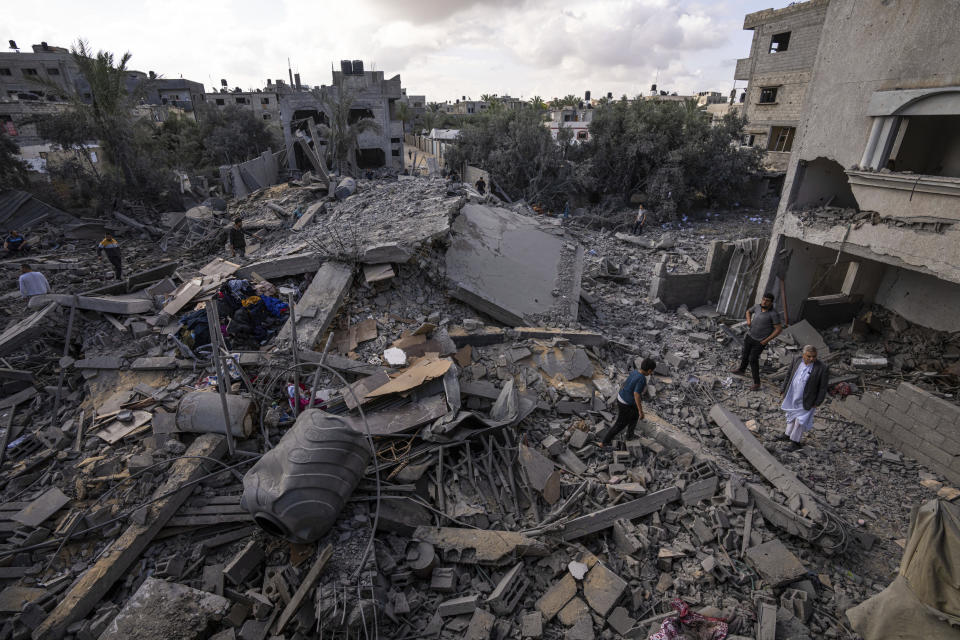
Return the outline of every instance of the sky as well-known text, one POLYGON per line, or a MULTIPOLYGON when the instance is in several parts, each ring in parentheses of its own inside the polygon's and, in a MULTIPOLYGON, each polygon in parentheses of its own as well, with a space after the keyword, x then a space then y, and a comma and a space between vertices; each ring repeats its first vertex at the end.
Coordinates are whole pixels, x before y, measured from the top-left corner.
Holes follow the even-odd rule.
POLYGON ((482 94, 508 95, 525 99, 537 96, 547 99, 592 91, 592 97, 646 94, 655 81, 660 89, 686 94, 713 89, 726 95, 734 86, 735 59, 748 57, 752 32, 741 30, 745 13, 788 4, 787 0, 568 0, 561 2, 546 0, 353 0, 333 3, 322 0, 190 0, 99 0, 95 3, 72 0, 37 0, 10 7, 0 25, 3 43, 12 38, 25 51, 39 42, 68 47, 81 37, 95 50, 133 53, 129 68, 156 72, 166 78, 183 77, 203 83, 209 92, 223 79, 246 90, 264 87, 267 78, 287 78, 287 60, 305 84, 330 84, 331 70, 342 59, 363 59, 366 69, 382 70, 388 78, 398 73, 409 95, 426 95, 428 101, 479 99, 482 94))

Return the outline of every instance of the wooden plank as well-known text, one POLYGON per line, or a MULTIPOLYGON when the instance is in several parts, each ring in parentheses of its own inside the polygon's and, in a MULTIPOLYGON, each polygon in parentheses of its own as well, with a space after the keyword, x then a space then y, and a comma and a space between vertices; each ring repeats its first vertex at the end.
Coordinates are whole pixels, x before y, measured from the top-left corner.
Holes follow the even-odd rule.
POLYGON ((283 611, 273 630, 274 635, 278 635, 283 629, 302 604, 303 600, 311 590, 318 579, 326 563, 332 555, 333 551, 333 544, 328 544, 320 553, 306 576, 283 611))
MULTIPOLYGON (((299 348, 308 350, 314 347, 318 339, 328 328, 352 283, 353 269, 350 265, 334 262, 327 262, 321 267, 293 310, 297 319, 296 331, 299 348), (316 309, 314 314, 305 313, 305 309, 316 309)), ((290 347, 292 330, 289 318, 279 333, 276 343, 281 350, 290 347)))
MULTIPOLYGON (((58 605, 34 631, 32 640, 55 640, 65 636, 67 627, 73 623, 86 617, 103 598, 117 580, 121 578, 192 492, 194 487, 187 484, 206 474, 205 466, 209 460, 186 457, 174 463, 165 483, 155 491, 154 497, 172 494, 159 500, 152 505, 145 524, 132 524, 111 545, 95 564, 86 571, 59 600, 58 605)), ((185 455, 219 459, 226 450, 225 437, 214 434, 203 434, 196 439, 185 455)))
POLYGON ((182 285, 175 293, 173 298, 163 307, 161 312, 170 316, 174 316, 194 298, 202 289, 202 279, 196 278, 182 285))
POLYGON ((645 516, 657 510, 665 504, 679 500, 681 491, 676 487, 670 487, 632 501, 616 505, 579 517, 567 523, 561 533, 562 539, 569 541, 610 527, 616 519, 625 518, 630 520, 645 516))

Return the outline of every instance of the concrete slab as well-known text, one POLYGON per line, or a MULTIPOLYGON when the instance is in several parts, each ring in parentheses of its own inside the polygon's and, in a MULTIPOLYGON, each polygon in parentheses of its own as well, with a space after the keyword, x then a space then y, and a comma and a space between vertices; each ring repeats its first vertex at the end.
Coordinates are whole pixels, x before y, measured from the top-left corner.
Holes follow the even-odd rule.
POLYGON ((576 321, 579 305, 583 250, 578 244, 541 230, 535 220, 505 209, 469 204, 462 209, 452 226, 452 241, 446 256, 447 275, 451 285, 451 295, 502 322, 514 326, 537 325, 541 319, 563 324, 576 321))
POLYGON ((212 622, 227 613, 231 603, 227 598, 175 583, 171 583, 148 577, 117 615, 98 640, 121 640, 134 637, 140 640, 192 640, 206 637, 212 622))
POLYGON ((543 615, 543 620, 548 622, 577 594, 577 584, 573 576, 568 573, 563 576, 559 581, 555 583, 536 601, 535 607, 543 615))
POLYGON ((320 268, 322 261, 322 256, 315 252, 308 252, 271 258, 248 264, 236 270, 235 277, 248 280, 255 273, 262 278, 268 279, 303 273, 313 272, 320 268))
POLYGON ((746 553, 746 560, 760 575, 769 585, 775 588, 802 578, 806 575, 807 570, 797 557, 784 546, 778 539, 775 539, 748 549, 746 553))
POLYGON ((627 582, 611 570, 601 563, 597 563, 585 577, 583 587, 584 595, 588 603, 599 615, 604 616, 615 606, 627 587, 627 582))
POLYGON ((57 488, 53 487, 34 500, 26 507, 13 516, 14 520, 29 527, 37 527, 66 505, 71 499, 57 488))
MULTIPOLYGON (((294 307, 297 325, 297 339, 301 349, 312 349, 320 336, 326 331, 337 312, 352 282, 353 267, 344 263, 327 262, 317 272, 311 283, 294 307)), ((291 324, 289 318, 282 328, 276 340, 276 344, 281 350, 290 344, 292 339, 291 324)))

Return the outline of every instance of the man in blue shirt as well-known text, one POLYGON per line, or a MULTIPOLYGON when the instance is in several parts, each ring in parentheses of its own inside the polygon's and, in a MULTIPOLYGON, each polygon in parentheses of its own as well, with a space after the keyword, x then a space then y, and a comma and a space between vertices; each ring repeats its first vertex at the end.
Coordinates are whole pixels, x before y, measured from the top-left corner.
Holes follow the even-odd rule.
POLYGON ((641 362, 639 371, 631 371, 617 396, 617 404, 618 410, 615 422, 604 434, 601 441, 603 446, 608 446, 615 436, 627 427, 627 439, 633 438, 638 418, 643 420, 642 394, 646 386, 648 376, 652 375, 657 363, 652 358, 646 358, 641 362))

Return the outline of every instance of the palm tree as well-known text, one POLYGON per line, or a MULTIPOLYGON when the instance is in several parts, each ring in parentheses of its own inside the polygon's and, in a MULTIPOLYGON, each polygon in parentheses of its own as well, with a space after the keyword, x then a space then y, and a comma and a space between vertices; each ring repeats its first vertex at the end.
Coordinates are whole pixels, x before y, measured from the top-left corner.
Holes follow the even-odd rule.
POLYGON ((579 97, 573 94, 569 94, 560 100, 560 106, 567 106, 576 107, 579 105, 580 101, 579 97))
POLYGON ((437 102, 430 102, 426 106, 428 112, 434 113, 440 113, 442 109, 441 103, 437 102))
POLYGON ((699 119, 704 120, 708 117, 708 113, 706 110, 706 105, 698 105, 697 100, 693 98, 685 98, 679 105, 684 113, 684 118, 686 122, 693 122, 699 119))
POLYGON ((497 100, 497 98, 496 94, 487 94, 485 93, 480 96, 480 101, 491 103, 497 100))
POLYGON ((406 102, 399 102, 397 112, 397 117, 402 123, 404 132, 406 133, 410 122, 412 122, 414 118, 414 114, 412 110, 406 102))
POLYGON ((368 131, 376 133, 382 133, 382 128, 373 118, 360 118, 355 121, 351 122, 350 113, 354 99, 353 95, 346 93, 341 94, 339 100, 335 99, 332 94, 320 94, 319 89, 313 89, 314 96, 320 97, 329 120, 329 124, 322 124, 317 126, 318 134, 327 140, 326 150, 329 156, 335 162, 337 171, 342 174, 345 161, 353 173, 357 172, 351 153, 359 149, 358 139, 361 134, 368 131))
POLYGON ((437 127, 442 116, 440 113, 428 110, 419 118, 420 125, 420 129, 428 132, 437 127))
POLYGON ((532 98, 529 101, 530 106, 540 110, 544 110, 548 108, 547 104, 541 96, 537 95, 532 98))

